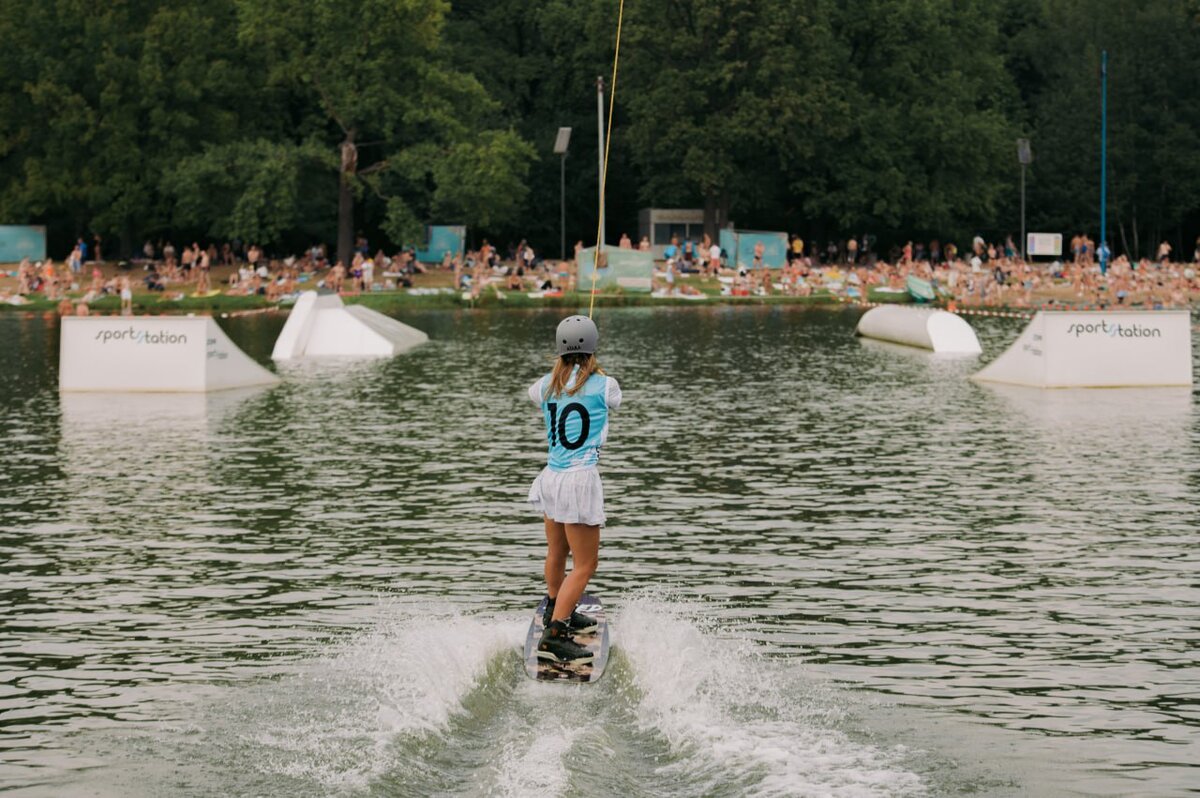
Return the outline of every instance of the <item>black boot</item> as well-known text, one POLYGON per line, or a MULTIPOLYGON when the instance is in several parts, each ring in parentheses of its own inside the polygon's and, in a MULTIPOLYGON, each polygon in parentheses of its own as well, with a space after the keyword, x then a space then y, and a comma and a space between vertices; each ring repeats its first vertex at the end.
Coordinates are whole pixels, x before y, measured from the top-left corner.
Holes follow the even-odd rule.
MULTIPOLYGON (((598 623, 595 618, 573 611, 567 620, 567 624, 571 632, 577 634, 586 634, 596 631, 598 623)), ((552 620, 555 607, 555 600, 548 597, 542 619, 544 627, 548 627, 552 620)))
POLYGON ((552 621, 546 628, 538 645, 536 653, 537 658, 563 663, 578 664, 585 664, 594 661, 594 654, 578 644, 571 638, 567 625, 562 621, 552 621))
POLYGON ((575 634, 589 634, 598 630, 598 622, 595 618, 573 611, 567 620, 568 626, 571 632, 575 634))

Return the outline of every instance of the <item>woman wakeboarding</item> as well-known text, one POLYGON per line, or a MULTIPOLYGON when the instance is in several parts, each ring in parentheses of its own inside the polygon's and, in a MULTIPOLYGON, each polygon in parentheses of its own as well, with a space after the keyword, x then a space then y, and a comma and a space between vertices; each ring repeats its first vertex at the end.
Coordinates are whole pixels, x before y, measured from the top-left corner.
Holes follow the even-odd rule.
POLYGON ((601 526, 605 523, 603 489, 597 467, 601 449, 608 435, 608 414, 619 407, 622 395, 617 381, 603 373, 597 361, 598 328, 590 318, 578 315, 563 320, 556 329, 556 359, 552 371, 535 382, 528 390, 529 399, 542 408, 548 444, 548 462, 530 488, 529 499, 534 508, 543 514, 547 549, 544 571, 547 597, 543 620, 545 629, 536 648, 537 658, 559 662, 588 663, 594 656, 571 636, 595 630, 598 621, 575 610, 597 565, 601 526), (574 561, 570 574, 565 573, 568 552, 574 561))

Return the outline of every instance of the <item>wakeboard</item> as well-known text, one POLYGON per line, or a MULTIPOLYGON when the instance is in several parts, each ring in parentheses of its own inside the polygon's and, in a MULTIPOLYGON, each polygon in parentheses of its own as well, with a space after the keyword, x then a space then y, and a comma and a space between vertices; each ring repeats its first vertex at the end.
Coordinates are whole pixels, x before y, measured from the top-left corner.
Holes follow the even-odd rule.
POLYGON ((577 607, 579 613, 595 618, 599 624, 592 633, 574 635, 576 642, 594 654, 593 662, 582 664, 561 663, 538 658, 536 648, 544 629, 542 618, 547 599, 543 597, 536 609, 528 633, 524 648, 525 671, 534 680, 585 683, 598 681, 604 673, 609 654, 609 632, 605 612, 599 598, 584 593, 577 607))

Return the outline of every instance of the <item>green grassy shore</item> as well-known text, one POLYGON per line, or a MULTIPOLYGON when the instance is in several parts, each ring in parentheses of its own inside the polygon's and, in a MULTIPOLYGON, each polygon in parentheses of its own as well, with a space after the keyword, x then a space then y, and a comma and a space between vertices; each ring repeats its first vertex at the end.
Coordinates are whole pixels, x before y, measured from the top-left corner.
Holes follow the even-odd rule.
MULTIPOLYGON (((472 301, 455 294, 415 294, 394 291, 342 296, 346 304, 360 304, 386 313, 405 309, 466 308, 496 309, 575 308, 589 304, 588 293, 574 292, 552 297, 534 298, 520 292, 506 292, 500 297, 489 291, 472 301)), ((652 297, 647 294, 623 293, 599 293, 594 302, 599 307, 680 306, 709 305, 796 305, 803 306, 836 305, 841 303, 836 296, 826 293, 805 297, 775 295, 756 297, 735 297, 712 295, 702 300, 686 299, 682 297, 652 297)), ((242 296, 220 295, 211 297, 165 300, 157 293, 134 293, 133 298, 134 315, 164 315, 193 313, 216 314, 276 308, 287 309, 289 305, 269 302, 263 296, 242 296)), ((0 304, 0 312, 56 312, 61 300, 49 300, 40 294, 34 294, 22 305, 0 304)), ((89 304, 90 313, 98 315, 119 313, 120 301, 118 297, 104 297, 89 304)), ((884 294, 872 297, 873 302, 910 302, 906 295, 884 294)))
MULTIPOLYGON (((460 308, 511 309, 549 308, 577 308, 587 305, 590 298, 587 292, 569 292, 561 296, 531 297, 527 292, 486 287, 476 299, 464 299, 462 292, 448 290, 452 279, 449 273, 435 271, 415 278, 417 293, 406 289, 342 295, 347 304, 361 304, 383 312, 399 312, 405 309, 460 308), (441 289, 435 294, 429 289, 441 289)), ((596 294, 595 305, 602 307, 720 305, 768 305, 835 306, 844 300, 823 290, 806 297, 776 295, 736 297, 722 295, 719 280, 695 276, 687 279, 685 284, 701 292, 703 299, 687 298, 682 296, 654 297, 647 293, 605 292, 596 294)), ((210 297, 190 297, 193 285, 172 285, 166 293, 134 292, 133 311, 135 315, 162 315, 195 313, 216 315, 266 310, 277 307, 285 310, 289 305, 270 302, 264 296, 221 293, 210 297)), ((31 294, 25 303, 15 305, 0 301, 0 312, 57 312, 61 300, 48 300, 41 294, 31 294)), ((120 299, 115 296, 107 296, 89 303, 89 313, 101 315, 120 313, 120 299)), ((872 291, 869 298, 873 302, 905 303, 911 301, 909 295, 872 291)), ((0 292, 15 290, 15 279, 0 280, 0 292)), ((83 291, 69 291, 66 296, 74 303, 79 302, 83 291)), ((221 285, 221 277, 214 273, 214 284, 221 285)))

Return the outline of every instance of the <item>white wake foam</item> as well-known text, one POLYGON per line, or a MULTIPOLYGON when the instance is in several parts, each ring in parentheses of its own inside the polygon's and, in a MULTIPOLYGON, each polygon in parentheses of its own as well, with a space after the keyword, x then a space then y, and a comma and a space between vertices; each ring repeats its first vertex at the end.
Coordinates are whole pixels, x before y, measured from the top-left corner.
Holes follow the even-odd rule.
MULTIPOLYGON (((463 708, 462 701, 482 680, 496 657, 513 648, 522 631, 518 622, 498 622, 493 618, 421 612, 414 617, 411 610, 337 646, 287 687, 289 698, 283 705, 264 707, 263 730, 249 741, 260 749, 259 765, 264 770, 318 785, 333 792, 362 790, 381 774, 403 772, 405 765, 395 743, 412 735, 440 734, 463 708)), ((421 761, 407 763, 418 770, 425 767, 421 761)))
POLYGON ((899 765, 895 754, 850 740, 845 734, 831 728, 803 706, 805 685, 794 663, 757 656, 754 644, 706 633, 677 606, 659 599, 636 599, 627 604, 616 619, 617 642, 632 666, 633 703, 640 726, 667 739, 677 759, 661 768, 696 781, 708 780, 710 792, 726 792, 732 780, 741 794, 763 796, 906 796, 926 793, 919 777, 899 765))
POLYGON ((489 790, 489 794, 518 798, 525 796, 553 796, 562 794, 566 789, 569 779, 569 772, 564 763, 564 759, 583 729, 558 723, 542 729, 535 736, 520 742, 510 742, 501 753, 493 788, 489 790))

